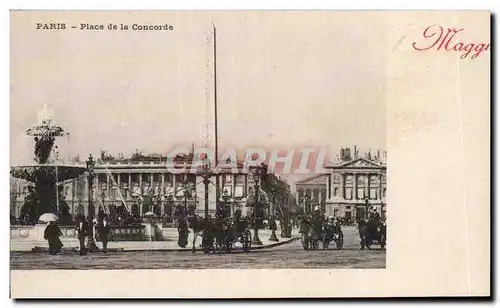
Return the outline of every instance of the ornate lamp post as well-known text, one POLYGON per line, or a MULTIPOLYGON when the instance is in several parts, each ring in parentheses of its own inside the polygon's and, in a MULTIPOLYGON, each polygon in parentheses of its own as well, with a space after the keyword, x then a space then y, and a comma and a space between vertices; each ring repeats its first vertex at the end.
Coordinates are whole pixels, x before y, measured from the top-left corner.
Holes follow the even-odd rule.
POLYGON ((260 169, 256 168, 253 173, 254 179, 255 196, 254 207, 254 236, 252 240, 252 245, 262 245, 262 243, 259 237, 258 232, 258 214, 260 198, 259 184, 260 176, 260 169))
POLYGON ((269 221, 269 225, 271 229, 272 232, 269 241, 275 242, 279 242, 279 240, 276 235, 276 228, 277 230, 276 220, 275 209, 276 211, 275 205, 276 207, 276 198, 275 193, 276 195, 276 189, 272 187, 272 192, 271 209, 271 213, 269 221))
POLYGON ((183 206, 184 216, 187 216, 188 209, 187 208, 187 204, 188 182, 187 175, 185 172, 183 175, 183 182, 182 180, 183 186, 183 192, 184 202, 183 206))
POLYGON ((212 175, 210 171, 210 163, 206 157, 203 157, 204 161, 200 174, 203 179, 204 187, 204 211, 206 220, 209 216, 209 189, 210 179, 212 175))
POLYGON ((94 173, 95 161, 90 153, 88 160, 87 159, 86 164, 88 175, 88 184, 89 189, 88 194, 88 200, 89 214, 88 216, 89 232, 87 244, 87 251, 94 251, 98 250, 94 238, 94 232, 93 219, 95 214, 95 210, 92 203, 93 195, 93 183, 94 173), (89 210, 94 209, 91 211, 89 210))

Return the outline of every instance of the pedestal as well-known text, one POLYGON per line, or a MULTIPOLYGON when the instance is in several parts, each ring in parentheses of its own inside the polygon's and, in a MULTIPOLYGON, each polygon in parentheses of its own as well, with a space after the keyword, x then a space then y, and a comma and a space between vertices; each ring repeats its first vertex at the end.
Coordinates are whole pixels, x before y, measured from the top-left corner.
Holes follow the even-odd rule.
POLYGON ((47 224, 36 224, 34 228, 34 240, 42 242, 48 241, 44 239, 44 233, 47 226, 47 224))
POLYGON ((150 241, 154 240, 154 224, 153 224, 150 222, 145 222, 147 223, 143 223, 144 228, 145 226, 144 233, 145 239, 146 241, 150 241))
POLYGON ((276 235, 275 230, 272 230, 272 233, 269 239, 269 241, 274 242, 279 242, 279 240, 276 235))

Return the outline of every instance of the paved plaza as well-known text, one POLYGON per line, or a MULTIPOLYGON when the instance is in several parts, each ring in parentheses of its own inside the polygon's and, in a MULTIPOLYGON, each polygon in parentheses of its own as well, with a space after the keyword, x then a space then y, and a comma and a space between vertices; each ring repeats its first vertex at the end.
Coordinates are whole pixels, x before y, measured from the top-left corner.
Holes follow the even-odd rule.
MULTIPOLYGON (((327 250, 305 251, 302 247, 299 239, 278 246, 252 251, 248 253, 236 252, 225 254, 205 255, 199 251, 194 254, 188 250, 184 251, 174 250, 170 251, 161 249, 165 247, 176 247, 176 241, 162 242, 151 242, 149 247, 163 247, 158 249, 140 251, 130 248, 128 252, 124 246, 125 241, 112 243, 114 247, 122 246, 125 250, 106 253, 99 252, 81 256, 76 251, 64 250, 60 255, 52 256, 44 252, 11 252, 10 264, 12 270, 21 269, 172 269, 243 268, 247 269, 274 268, 386 268, 386 251, 376 246, 373 250, 359 250, 359 240, 356 229, 352 227, 344 227, 344 248, 340 250, 335 249, 334 245, 327 250)), ((260 238, 264 243, 270 234, 263 231, 260 238)))

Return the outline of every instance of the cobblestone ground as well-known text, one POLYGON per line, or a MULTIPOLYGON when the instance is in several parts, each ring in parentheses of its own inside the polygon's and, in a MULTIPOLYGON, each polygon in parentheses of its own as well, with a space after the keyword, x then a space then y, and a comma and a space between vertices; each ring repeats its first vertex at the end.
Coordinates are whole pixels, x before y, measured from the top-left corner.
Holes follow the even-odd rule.
POLYGON ((11 253, 10 263, 12 269, 139 269, 169 269, 240 268, 244 269, 267 268, 386 268, 386 251, 376 246, 371 250, 359 250, 357 234, 354 229, 345 229, 344 234, 345 241, 343 250, 338 250, 333 247, 327 250, 305 251, 299 241, 266 250, 251 251, 247 254, 240 253, 205 255, 200 252, 193 254, 189 252, 162 252, 158 251, 102 253, 93 253, 83 257, 74 252, 64 252, 59 255, 51 256, 46 253, 33 253, 29 252, 11 253))

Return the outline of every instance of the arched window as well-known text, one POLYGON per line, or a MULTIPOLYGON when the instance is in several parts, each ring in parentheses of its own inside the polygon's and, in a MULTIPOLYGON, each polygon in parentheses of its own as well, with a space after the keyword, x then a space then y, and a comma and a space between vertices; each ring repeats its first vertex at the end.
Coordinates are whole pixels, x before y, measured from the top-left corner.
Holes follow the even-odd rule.
POLYGON ((171 202, 167 202, 164 206, 164 215, 168 216, 172 216, 172 211, 173 207, 171 202))
POLYGON ((156 216, 161 216, 161 205, 162 204, 158 203, 154 205, 154 209, 153 211, 156 216))
POLYGON ((131 213, 133 217, 138 217, 140 216, 139 207, 137 204, 133 204, 131 208, 131 213))
POLYGON ((84 212, 84 206, 81 204, 80 203, 77 207, 76 212, 77 215, 82 215, 86 214, 84 212))
POLYGON ((144 203, 142 206, 142 213, 143 215, 150 211, 150 208, 148 203, 144 203))
POLYGON ((338 188, 334 188, 334 196, 337 196, 338 192, 338 188))
POLYGON ((90 217, 94 217, 95 215, 96 210, 94 205, 92 204, 93 205, 89 205, 88 212, 88 216, 90 217))

